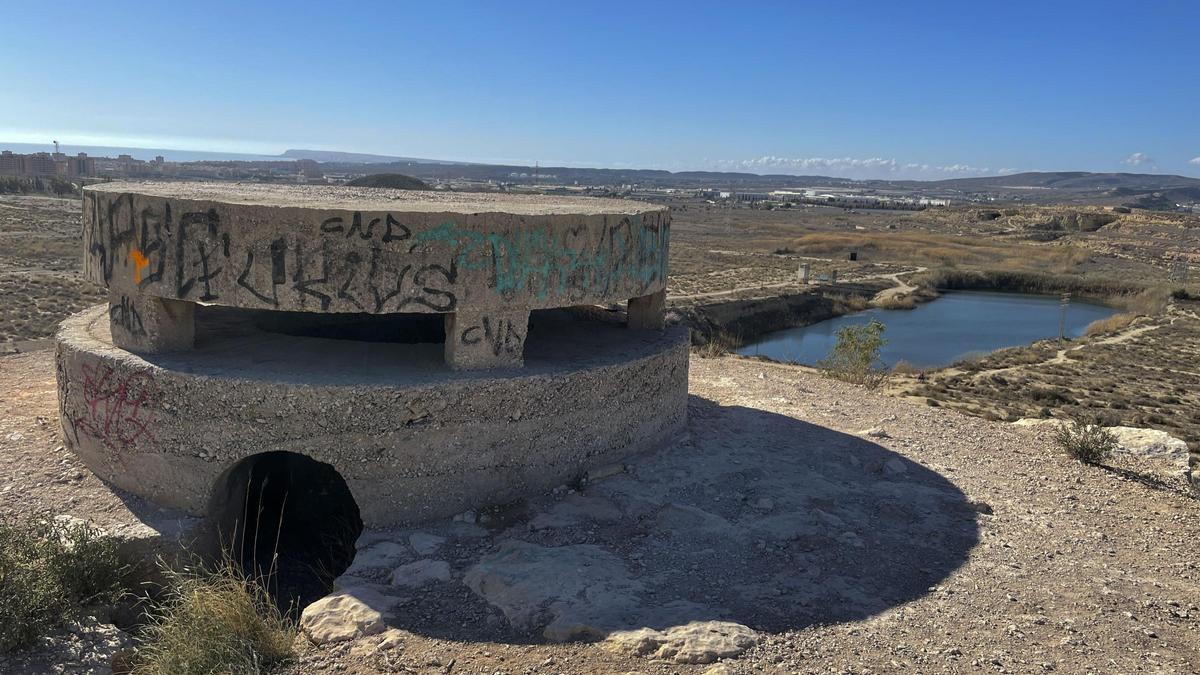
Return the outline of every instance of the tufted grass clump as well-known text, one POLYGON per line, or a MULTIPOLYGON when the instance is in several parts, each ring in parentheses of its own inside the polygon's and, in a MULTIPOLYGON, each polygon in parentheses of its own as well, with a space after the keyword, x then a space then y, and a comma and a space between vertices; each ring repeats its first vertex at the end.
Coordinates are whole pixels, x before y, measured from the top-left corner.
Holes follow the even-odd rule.
POLYGON ((59 626, 86 606, 114 602, 123 592, 121 583, 125 568, 118 554, 117 542, 90 525, 50 520, 23 521, 0 519, 0 653, 15 651, 28 646, 39 637, 59 626))
POLYGON ((133 675, 198 675, 212 673, 259 673, 292 659, 297 632, 294 624, 279 610, 260 580, 246 576, 231 562, 226 562, 215 571, 176 574, 167 597, 149 623, 143 645, 138 648, 133 675))
POLYGON ((1119 445, 1117 438, 1113 433, 1093 420, 1088 420, 1076 417, 1066 421, 1056 429, 1054 436, 1056 442, 1068 456, 1087 464, 1099 464, 1109 458, 1119 445))

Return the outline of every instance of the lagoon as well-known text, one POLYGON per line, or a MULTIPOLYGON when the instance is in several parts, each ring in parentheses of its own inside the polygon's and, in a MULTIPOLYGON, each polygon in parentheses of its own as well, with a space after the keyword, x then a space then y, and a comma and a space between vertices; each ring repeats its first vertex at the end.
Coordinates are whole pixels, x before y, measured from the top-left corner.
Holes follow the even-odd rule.
MULTIPOLYGON (((886 326, 884 337, 888 342, 881 351, 881 361, 889 368, 902 361, 919 368, 944 367, 962 359, 1058 336, 1061 316, 1060 298, 1056 296, 974 291, 946 292, 939 298, 910 310, 871 309, 804 326, 771 332, 736 350, 741 355, 761 355, 777 360, 813 365, 826 356, 835 343, 837 330, 844 326, 866 324, 876 318, 886 326)), ((1090 323, 1117 313, 1116 309, 1095 303, 1072 300, 1067 310, 1065 335, 1073 338, 1082 335, 1090 323)))

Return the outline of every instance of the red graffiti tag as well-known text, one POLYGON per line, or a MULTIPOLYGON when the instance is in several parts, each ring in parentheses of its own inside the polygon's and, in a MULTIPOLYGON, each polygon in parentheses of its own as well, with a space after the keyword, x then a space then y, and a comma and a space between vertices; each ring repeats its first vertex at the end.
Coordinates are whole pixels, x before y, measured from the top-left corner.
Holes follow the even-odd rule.
POLYGON ((116 374, 111 366, 96 366, 82 365, 84 379, 83 396, 88 411, 73 421, 77 431, 81 430, 103 441, 106 446, 115 449, 124 449, 143 438, 154 440, 147 426, 148 421, 142 417, 142 407, 158 392, 149 372, 143 371, 122 375, 116 374))

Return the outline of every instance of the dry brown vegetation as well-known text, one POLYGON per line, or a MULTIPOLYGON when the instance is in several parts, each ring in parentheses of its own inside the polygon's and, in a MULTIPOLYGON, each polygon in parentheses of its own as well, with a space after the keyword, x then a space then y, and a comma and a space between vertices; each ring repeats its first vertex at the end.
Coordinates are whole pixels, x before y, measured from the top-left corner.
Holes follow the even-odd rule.
POLYGON ((1058 244, 1038 245, 1003 239, 924 232, 840 233, 842 232, 805 234, 797 238, 792 245, 801 254, 831 256, 857 251, 860 259, 901 261, 926 266, 989 268, 1012 270, 1069 272, 1088 260, 1089 252, 1071 246, 1058 244))
POLYGON ((1085 335, 1089 337, 1111 333, 1116 333, 1128 327, 1132 322, 1138 318, 1137 314, 1127 312, 1113 315, 1107 318, 1098 320, 1093 322, 1086 328, 1085 335))
POLYGON ((178 576, 171 587, 168 599, 153 616, 142 645, 138 648, 134 675, 201 675, 220 672, 243 673, 265 672, 292 657, 297 629, 280 611, 259 582, 246 577, 230 563, 213 572, 178 576))
POLYGON ((79 197, 58 198, 36 195, 21 196, 0 196, 0 294, 6 299, 0 310, 0 343, 41 339, 52 336, 63 318, 103 299, 101 290, 78 275, 82 262, 82 230, 79 197))
POLYGON ((1002 350, 946 369, 925 373, 925 382, 912 378, 896 378, 892 392, 935 400, 941 404, 994 419, 1011 421, 1026 417, 1100 415, 1108 424, 1161 429, 1188 442, 1200 442, 1200 393, 1194 386, 1200 379, 1200 320, 1197 303, 1183 303, 1164 315, 1145 318, 1116 331, 1099 331, 1075 344, 1045 341, 1026 347, 1002 350))

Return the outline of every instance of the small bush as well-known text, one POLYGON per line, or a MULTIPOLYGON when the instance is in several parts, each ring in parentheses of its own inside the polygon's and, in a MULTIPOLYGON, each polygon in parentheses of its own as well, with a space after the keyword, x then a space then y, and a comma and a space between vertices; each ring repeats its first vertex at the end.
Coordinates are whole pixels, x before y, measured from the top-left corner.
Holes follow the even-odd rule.
POLYGON ((879 360, 879 354, 886 341, 882 336, 887 327, 877 320, 872 320, 869 324, 843 327, 837 333, 837 342, 827 357, 819 361, 818 365, 826 376, 870 388, 877 388, 887 380, 888 373, 879 360))
POLYGON ((212 673, 260 673, 291 658, 296 630, 271 599, 260 581, 246 577, 231 563, 227 563, 214 573, 177 574, 167 600, 148 626, 144 645, 138 649, 133 675, 198 675, 212 673))
POLYGON ((1094 421, 1080 418, 1074 418, 1059 426, 1054 437, 1057 444, 1071 457, 1087 464, 1098 464, 1104 461, 1117 449, 1119 444, 1114 434, 1094 421))
POLYGON ((75 525, 42 520, 28 523, 0 520, 0 652, 8 652, 27 646, 38 637, 58 626, 82 606, 113 601, 121 594, 120 581, 124 570, 117 552, 116 541, 88 525, 75 525))

